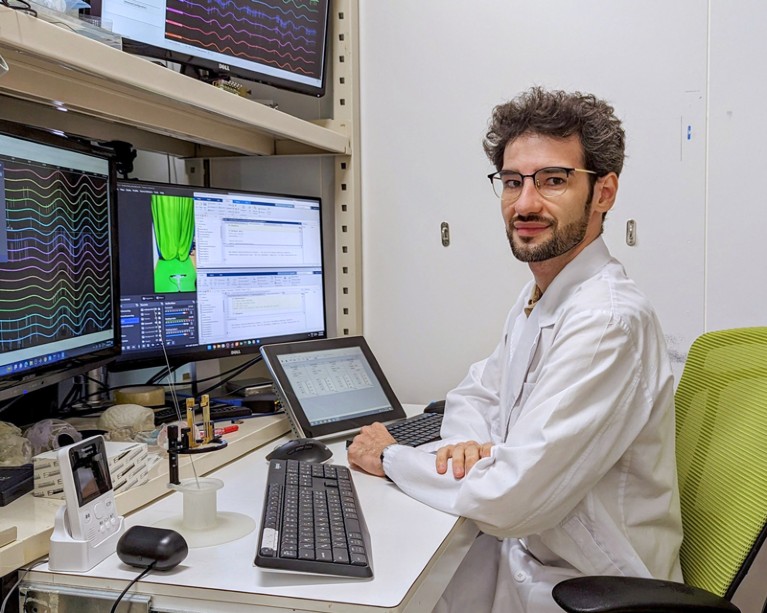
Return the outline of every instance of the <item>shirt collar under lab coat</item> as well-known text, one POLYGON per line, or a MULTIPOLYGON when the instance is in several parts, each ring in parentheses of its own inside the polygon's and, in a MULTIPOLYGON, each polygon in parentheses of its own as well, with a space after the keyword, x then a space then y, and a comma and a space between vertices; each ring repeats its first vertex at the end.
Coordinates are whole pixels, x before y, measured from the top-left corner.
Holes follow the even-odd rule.
MULTIPOLYGON (((555 323, 557 310, 567 296, 585 281, 595 275, 613 259, 601 235, 591 243, 569 263, 562 270, 553 280, 535 306, 533 314, 537 316, 538 324, 541 328, 555 323)), ((524 296, 529 296, 532 287, 530 283, 524 296)))

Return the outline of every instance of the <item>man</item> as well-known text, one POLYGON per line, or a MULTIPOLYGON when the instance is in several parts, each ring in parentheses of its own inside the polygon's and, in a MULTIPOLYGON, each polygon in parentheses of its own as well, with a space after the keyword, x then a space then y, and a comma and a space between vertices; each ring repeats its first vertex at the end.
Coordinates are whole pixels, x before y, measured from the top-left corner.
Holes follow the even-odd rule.
POLYGON ((348 450, 350 463, 372 474, 389 477, 406 493, 436 508, 473 519, 482 531, 438 604, 436 611, 559 612, 550 591, 560 580, 585 574, 645 576, 682 580, 678 557, 681 529, 674 449, 673 380, 663 336, 656 314, 600 238, 604 216, 614 204, 624 157, 624 132, 611 106, 593 96, 534 88, 494 110, 484 147, 498 171, 490 176, 501 203, 501 210, 513 255, 528 264, 534 276, 510 311, 501 340, 491 356, 471 367, 465 380, 447 395, 441 442, 417 450, 397 444, 380 423, 363 428, 348 450))

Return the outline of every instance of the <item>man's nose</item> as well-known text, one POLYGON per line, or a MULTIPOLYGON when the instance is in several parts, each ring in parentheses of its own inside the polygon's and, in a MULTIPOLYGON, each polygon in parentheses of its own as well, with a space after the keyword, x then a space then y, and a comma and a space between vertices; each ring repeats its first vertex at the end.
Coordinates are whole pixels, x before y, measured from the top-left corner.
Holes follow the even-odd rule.
POLYGON ((522 190, 518 199, 513 205, 516 213, 523 216, 531 213, 540 211, 542 203, 541 202, 542 198, 535 185, 533 177, 526 177, 523 179, 522 190))

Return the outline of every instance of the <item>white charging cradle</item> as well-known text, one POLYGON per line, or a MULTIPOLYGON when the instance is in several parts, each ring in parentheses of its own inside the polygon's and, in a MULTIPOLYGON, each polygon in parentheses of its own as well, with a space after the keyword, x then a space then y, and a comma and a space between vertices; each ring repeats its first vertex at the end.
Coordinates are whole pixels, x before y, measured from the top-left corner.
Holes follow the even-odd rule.
POLYGON ((50 546, 48 566, 50 570, 57 571, 82 572, 90 570, 111 554, 115 553, 117 542, 125 530, 124 516, 117 516, 118 526, 107 538, 95 544, 91 541, 75 540, 71 535, 68 524, 65 504, 58 508, 55 518, 54 529, 50 541, 50 546))

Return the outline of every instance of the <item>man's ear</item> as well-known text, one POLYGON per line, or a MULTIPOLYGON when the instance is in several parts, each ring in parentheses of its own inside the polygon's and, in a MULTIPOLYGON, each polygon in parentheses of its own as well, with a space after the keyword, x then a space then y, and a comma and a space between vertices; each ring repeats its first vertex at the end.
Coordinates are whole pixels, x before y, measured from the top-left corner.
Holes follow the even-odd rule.
POLYGON ((593 210, 603 213, 605 213, 613 207, 617 195, 619 179, 616 173, 612 172, 598 179, 594 187, 594 197, 592 203, 593 210))

